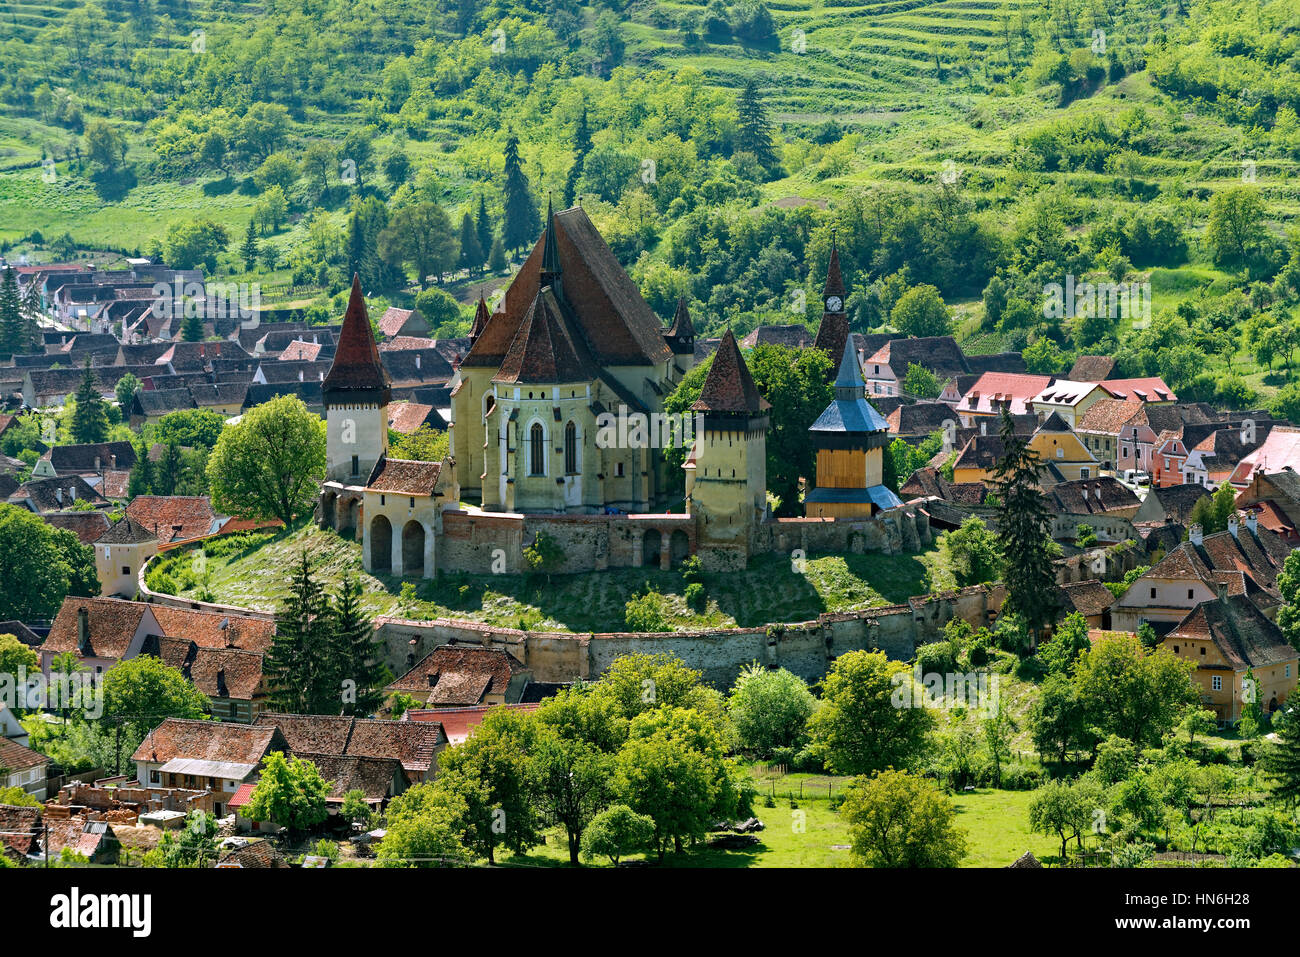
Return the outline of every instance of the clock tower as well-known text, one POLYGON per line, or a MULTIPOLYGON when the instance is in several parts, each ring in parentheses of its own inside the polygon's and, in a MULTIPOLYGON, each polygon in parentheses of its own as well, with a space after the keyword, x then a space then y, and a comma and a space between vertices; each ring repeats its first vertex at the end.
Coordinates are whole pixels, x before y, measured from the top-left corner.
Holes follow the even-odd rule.
MULTIPOLYGON (((842 279, 837 246, 833 238, 827 277, 823 292, 824 312, 814 344, 815 348, 823 349, 835 362, 841 358, 850 339, 849 324, 845 307, 845 289, 842 279)), ((836 367, 832 366, 830 377, 834 377, 836 367)))

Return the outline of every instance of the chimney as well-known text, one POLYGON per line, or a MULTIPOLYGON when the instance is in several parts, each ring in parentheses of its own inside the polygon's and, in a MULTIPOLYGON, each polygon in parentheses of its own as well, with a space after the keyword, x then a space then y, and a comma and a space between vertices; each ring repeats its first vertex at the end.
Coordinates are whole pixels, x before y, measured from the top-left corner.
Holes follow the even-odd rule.
POLYGON ((421 369, 421 355, 416 354, 414 358, 415 360, 415 364, 417 371, 421 369))
POLYGON ((117 465, 116 454, 110 454, 110 468, 116 471, 117 465))
POLYGON ((76 499, 76 489, 75 485, 70 485, 69 490, 69 498, 71 502, 75 503, 76 499))
POLYGON ((1228 598, 1228 587, 1227 583, 1223 581, 1220 581, 1216 583, 1217 585, 1217 598, 1220 603, 1226 603, 1228 598))
POLYGON ((1245 512, 1245 521, 1246 527, 1252 536, 1257 535, 1257 527, 1258 513, 1253 510, 1245 512))
POLYGON ((1238 516, 1235 512, 1228 518, 1227 527, 1228 531, 1235 540, 1238 536, 1239 521, 1238 516))
POLYGON ((56 503, 60 506, 62 506, 63 502, 62 488, 55 488, 55 495, 56 503))
POLYGON ((84 606, 79 608, 77 613, 78 619, 77 629, 78 641, 78 649, 82 654, 86 653, 89 648, 89 621, 88 610, 84 606))
POLYGON ((1190 526, 1188 531, 1190 543, 1196 546, 1201 546, 1203 539, 1203 529, 1200 523, 1195 523, 1190 526))

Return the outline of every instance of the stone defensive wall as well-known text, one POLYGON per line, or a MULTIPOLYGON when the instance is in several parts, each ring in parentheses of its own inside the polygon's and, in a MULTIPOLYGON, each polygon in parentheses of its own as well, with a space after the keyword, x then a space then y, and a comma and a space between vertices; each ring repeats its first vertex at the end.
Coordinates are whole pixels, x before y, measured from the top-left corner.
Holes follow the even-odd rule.
POLYGON ((824 614, 811 621, 757 627, 662 633, 552 633, 523 631, 462 620, 442 618, 422 621, 383 616, 375 621, 377 636, 383 643, 389 667, 398 675, 442 644, 470 644, 508 651, 532 671, 535 681, 562 682, 598 679, 617 657, 632 653, 671 653, 703 672, 708 682, 726 688, 750 662, 787 669, 810 681, 822 678, 837 656, 855 650, 882 650, 892 659, 911 660, 918 645, 940 639, 947 622, 958 616, 977 628, 992 622, 1005 596, 1001 585, 990 587, 980 586, 911 599, 907 604, 882 606, 860 611, 824 614))

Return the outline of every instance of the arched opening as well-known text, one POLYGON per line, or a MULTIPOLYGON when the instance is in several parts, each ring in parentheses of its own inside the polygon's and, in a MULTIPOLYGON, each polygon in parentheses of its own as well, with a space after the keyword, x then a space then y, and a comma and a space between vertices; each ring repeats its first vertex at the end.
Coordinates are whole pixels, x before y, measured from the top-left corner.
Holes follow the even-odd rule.
POLYGON ((356 538, 360 525, 360 516, 361 502, 359 498, 352 497, 342 508, 340 534, 346 537, 356 538))
POLYGON ((383 514, 375 517, 371 524, 369 540, 372 571, 376 573, 390 573, 392 569, 392 527, 388 519, 383 514))
POLYGON ((418 521, 412 520, 405 524, 402 535, 402 571, 403 577, 422 577, 424 573, 424 562, 425 532, 423 527, 418 521))
POLYGON ((673 531, 670 537, 670 562, 674 568, 689 555, 689 540, 685 531, 678 529, 673 531))
POLYGON ((543 427, 540 423, 534 423, 530 429, 529 456, 529 474, 533 476, 545 476, 545 439, 543 427))
POLYGON ((566 424, 564 432, 564 465, 565 473, 570 475, 578 473, 578 455, 577 428, 575 422, 571 421, 566 424))
POLYGON ((337 493, 328 490, 322 498, 322 513, 321 526, 323 529, 336 530, 336 515, 337 493))
POLYGON ((642 565, 646 567, 659 567, 662 538, 660 531, 652 528, 644 533, 642 545, 642 565))

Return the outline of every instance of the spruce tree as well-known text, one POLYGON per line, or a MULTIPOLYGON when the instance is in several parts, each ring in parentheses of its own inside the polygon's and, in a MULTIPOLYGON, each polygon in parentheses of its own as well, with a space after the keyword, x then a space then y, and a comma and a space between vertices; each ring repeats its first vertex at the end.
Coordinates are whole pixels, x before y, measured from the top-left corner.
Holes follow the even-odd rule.
POLYGON ((569 171, 564 188, 563 201, 565 208, 573 207, 577 194, 577 187, 585 167, 585 159, 592 146, 589 132, 587 111, 584 105, 575 129, 574 144, 575 160, 569 171))
POLYGON ((270 702, 274 710, 284 713, 303 714, 339 714, 341 705, 341 688, 336 678, 336 668, 331 655, 332 618, 330 604, 323 589, 313 576, 307 553, 302 551, 278 616, 276 638, 266 656, 264 669, 270 690, 270 702))
POLYGON ((772 141, 771 126, 758 93, 756 82, 751 78, 746 83, 738 99, 739 127, 737 142, 737 150, 751 152, 765 169, 771 170, 778 164, 772 141))
POLYGON ((1300 719, 1288 708, 1279 712, 1274 719, 1274 728, 1277 734, 1276 741, 1266 746, 1260 758, 1264 771, 1273 781, 1273 795, 1294 808, 1300 798, 1300 719))
POLYGON ((1001 433, 1004 452, 995 469, 993 485, 998 502, 998 530, 1003 549, 1004 569, 1003 580, 1007 590, 1007 597, 1002 609, 1003 614, 1019 614, 1025 622, 1034 642, 1043 628, 1054 620, 1057 604, 1057 591, 1051 544, 1052 519, 1044 504, 1038 484, 1038 455, 1029 448, 1028 438, 1015 434, 1012 417, 1004 411, 1002 416, 1001 433))
POLYGON ((370 716, 380 708, 385 698, 384 688, 392 679, 391 673, 384 663, 382 643, 375 640, 374 631, 362 608, 361 597, 363 592, 360 582, 346 572, 332 602, 332 657, 338 665, 340 681, 343 687, 342 713, 357 716, 370 716))
POLYGON ((149 448, 142 440, 137 443, 136 452, 136 462, 131 471, 128 482, 127 494, 128 500, 140 495, 153 494, 154 478, 153 464, 149 457, 149 448))
POLYGON ((486 259, 486 253, 479 243, 473 220, 470 214, 467 212, 463 214, 460 231, 460 250, 459 265, 471 272, 481 271, 486 259))
POLYGON ((486 203, 484 195, 480 193, 478 200, 478 209, 475 224, 476 234, 480 248, 486 257, 492 248, 494 237, 494 231, 486 207, 486 203))
POLYGON ((254 224, 250 218, 240 253, 245 265, 246 271, 252 271, 257 262, 260 252, 254 224))
POLYGON ((175 495, 184 471, 184 463, 180 447, 176 440, 171 440, 165 446, 161 458, 154 473, 153 484, 157 494, 168 496, 175 495))
POLYGON ((203 318, 197 305, 189 302, 186 306, 186 313, 181 326, 181 335, 183 340, 187 342, 201 342, 204 338, 203 318))
POLYGON ((108 439, 109 427, 106 404, 100 394, 97 382, 91 367, 90 359, 87 358, 81 383, 76 393, 71 432, 74 442, 78 444, 100 443, 108 439))
POLYGON ((497 237, 493 242, 489 258, 489 269, 494 273, 499 273, 506 268, 506 260, 504 246, 501 238, 497 237))
POLYGON ((6 268, 0 282, 0 354, 7 356, 23 352, 27 336, 21 301, 17 285, 16 271, 12 268, 6 268))
POLYGON ((523 170, 518 151, 519 138, 510 132, 505 147, 504 191, 504 219, 502 235, 504 248, 514 251, 526 246, 534 241, 539 231, 540 213, 532 195, 529 182, 523 170))

